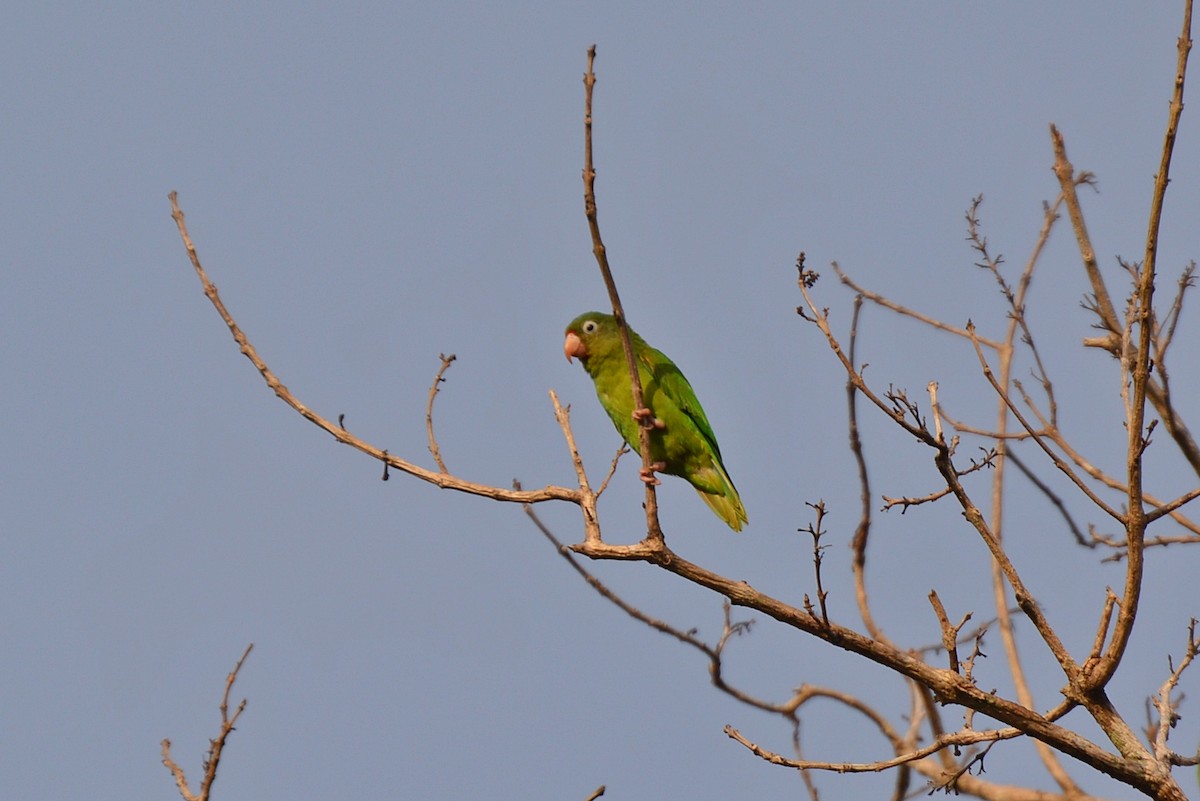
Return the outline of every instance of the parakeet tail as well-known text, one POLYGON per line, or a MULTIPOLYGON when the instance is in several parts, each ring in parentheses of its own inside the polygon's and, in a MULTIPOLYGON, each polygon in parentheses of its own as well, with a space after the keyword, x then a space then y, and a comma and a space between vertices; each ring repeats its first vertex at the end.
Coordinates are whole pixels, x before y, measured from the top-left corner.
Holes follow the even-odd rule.
POLYGON ((697 488, 697 492, 701 498, 719 518, 723 520, 733 531, 740 531, 748 521, 746 511, 736 490, 726 476, 722 476, 725 480, 725 493, 713 493, 697 488))

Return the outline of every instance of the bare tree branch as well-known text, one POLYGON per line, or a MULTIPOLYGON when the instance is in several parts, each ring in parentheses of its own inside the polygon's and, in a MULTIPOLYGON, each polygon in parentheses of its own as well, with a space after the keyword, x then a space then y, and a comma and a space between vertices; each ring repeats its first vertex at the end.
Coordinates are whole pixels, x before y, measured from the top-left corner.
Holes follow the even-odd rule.
MULTIPOLYGON (((593 252, 609 295, 614 317, 617 321, 627 365, 630 372, 634 410, 645 409, 642 384, 633 351, 629 329, 616 285, 607 260, 607 251, 600 234, 595 189, 596 173, 593 162, 592 133, 592 99, 596 79, 593 68, 597 48, 593 44, 588 51, 587 71, 584 76, 585 94, 585 165, 583 170, 585 211, 593 243, 593 252)), ((663 535, 658 517, 656 492, 652 481, 645 481, 645 508, 648 539, 662 539, 663 535)), ((654 415, 639 418, 639 447, 642 459, 643 475, 653 475, 653 462, 650 452, 650 432, 653 427, 654 415)))
POLYGON ((391 455, 386 451, 352 435, 341 424, 337 424, 314 412, 298 400, 268 367, 224 305, 214 284, 209 280, 187 231, 184 214, 178 205, 176 192, 170 192, 169 197, 172 207, 172 214, 192 264, 207 296, 227 326, 242 352, 260 373, 270 389, 285 403, 307 420, 328 433, 341 443, 348 445, 393 468, 440 487, 507 502, 522 503, 534 503, 556 500, 580 503, 581 499, 578 491, 556 486, 521 492, 470 482, 449 474, 431 471, 391 455))
POLYGON ((215 780, 222 753, 229 735, 235 729, 235 725, 246 706, 247 702, 244 698, 231 716, 229 712, 229 696, 240 671, 253 647, 251 642, 226 678, 225 688, 220 706, 221 724, 217 737, 210 741, 210 746, 203 765, 204 774, 198 792, 194 792, 190 789, 183 770, 171 757, 171 741, 165 738, 161 743, 162 762, 172 774, 182 797, 187 801, 209 801, 212 786, 215 780))
POLYGON ((1138 326, 1138 343, 1130 373, 1132 381, 1132 408, 1126 422, 1128 438, 1128 510, 1125 522, 1128 541, 1125 587, 1107 652, 1086 677, 1089 688, 1102 688, 1116 671, 1131 636, 1142 590, 1145 530, 1148 523, 1142 488, 1144 451, 1148 443, 1144 429, 1145 410, 1150 373, 1153 332, 1152 312, 1159 227, 1175 139, 1183 106, 1182 97, 1188 57, 1191 46, 1190 32, 1192 4, 1189 0, 1185 6, 1183 29, 1178 41, 1178 64, 1159 170, 1156 177, 1147 236, 1145 258, 1133 300, 1135 311, 1129 319, 1138 326))

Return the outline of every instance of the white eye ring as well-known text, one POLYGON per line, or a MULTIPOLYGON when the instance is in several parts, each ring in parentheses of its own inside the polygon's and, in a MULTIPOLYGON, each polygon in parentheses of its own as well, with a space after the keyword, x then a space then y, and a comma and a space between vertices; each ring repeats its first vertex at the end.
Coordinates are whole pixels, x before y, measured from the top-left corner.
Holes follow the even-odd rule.
POLYGON ((591 320, 585 322, 582 326, 583 332, 589 334, 594 333, 599 327, 598 322, 591 320))

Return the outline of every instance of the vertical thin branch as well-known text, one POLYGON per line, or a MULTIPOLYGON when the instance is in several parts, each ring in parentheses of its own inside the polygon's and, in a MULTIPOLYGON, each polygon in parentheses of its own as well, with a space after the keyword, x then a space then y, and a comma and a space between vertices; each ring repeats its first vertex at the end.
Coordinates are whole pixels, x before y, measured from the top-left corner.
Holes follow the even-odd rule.
POLYGON ((1153 301, 1158 235, 1173 149, 1183 105, 1184 80, 1192 41, 1190 34, 1192 2, 1187 0, 1182 29, 1178 42, 1178 62, 1159 170, 1156 176, 1147 235, 1145 257, 1137 283, 1132 322, 1138 324, 1138 340, 1131 371, 1132 387, 1132 407, 1127 423, 1128 510, 1126 523, 1127 545, 1126 581, 1108 649, 1088 678, 1090 687, 1103 687, 1113 675, 1122 658, 1131 635, 1138 608, 1143 579, 1144 543, 1147 518, 1143 493, 1143 456, 1149 441, 1145 426, 1147 392, 1150 376, 1154 330, 1153 301))
MULTIPOLYGON (((850 447, 856 462, 859 476, 861 515, 852 542, 853 560, 852 565, 857 605, 865 626, 872 637, 881 642, 891 643, 874 619, 870 609, 865 576, 867 553, 872 517, 870 481, 858 423, 857 407, 858 389, 854 381, 848 378, 846 385, 850 447)), ((863 304, 863 295, 855 294, 848 344, 848 359, 852 365, 857 363, 857 341, 858 325, 863 304)), ((803 253, 797 260, 802 269, 803 253)))
POLYGON ((1169 171, 1183 106, 1183 95, 1188 58, 1192 44, 1190 32, 1192 9, 1192 0, 1186 0, 1181 34, 1177 42, 1178 59, 1172 98, 1169 108, 1169 117, 1162 150, 1159 169, 1156 175, 1147 234, 1143 271, 1152 277, 1155 271, 1159 230, 1167 186, 1169 182, 1169 171))
POLYGON ((427 435, 429 443, 428 447, 441 473, 446 474, 448 470, 441 456, 439 447, 435 436, 432 417, 432 413, 435 399, 439 391, 440 384, 445 381, 444 375, 451 365, 457 358, 455 354, 439 354, 441 365, 435 376, 429 392, 426 413, 426 421, 427 435))
MULTIPOLYGON (((826 546, 821 545, 821 540, 824 534, 823 521, 825 514, 825 506, 822 499, 815 503, 805 504, 813 509, 816 515, 815 522, 808 525, 806 529, 800 529, 811 534, 813 541, 813 560, 815 575, 817 600, 820 610, 820 619, 827 629, 830 623, 826 603, 828 592, 824 589, 821 572, 823 560, 823 552, 826 546)), ((804 599, 805 608, 815 619, 816 615, 809 597, 805 592, 804 599)))
MULTIPOLYGON (((596 80, 593 68, 597 48, 593 44, 588 51, 587 71, 584 76, 585 94, 585 164, 583 172, 585 209, 593 244, 593 252, 607 289, 619 330, 628 368, 630 372, 634 410, 645 409, 642 387, 627 323, 616 285, 609 266, 599 227, 595 189, 596 172, 594 168, 592 138, 592 106, 593 91, 596 80)), ((656 493, 652 482, 647 482, 645 488, 645 507, 649 539, 661 540, 663 536, 657 513, 656 493)), ((655 419, 651 416, 639 421, 639 446, 644 473, 650 475, 653 464, 650 453, 650 432, 655 419)))
POLYGON ((549 395, 554 408, 555 417, 564 435, 576 474, 579 488, 579 505, 584 518, 585 530, 585 542, 595 545, 601 543, 601 533, 596 506, 597 493, 592 491, 583 465, 582 459, 578 451, 570 424, 570 409, 562 406, 554 390, 550 390, 549 395))

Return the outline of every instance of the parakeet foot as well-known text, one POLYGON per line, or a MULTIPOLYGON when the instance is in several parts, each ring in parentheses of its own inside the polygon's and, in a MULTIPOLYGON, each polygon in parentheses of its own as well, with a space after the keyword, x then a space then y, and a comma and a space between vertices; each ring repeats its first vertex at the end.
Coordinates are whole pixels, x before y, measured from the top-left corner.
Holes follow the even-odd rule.
POLYGON ((649 467, 642 467, 639 471, 639 475, 642 481, 648 485, 652 486, 656 486, 662 483, 655 475, 655 471, 660 471, 665 469, 666 463, 661 461, 652 463, 649 467))
POLYGON ((653 416, 653 412, 649 408, 643 407, 632 412, 632 417, 641 424, 657 429, 663 429, 666 427, 665 422, 661 419, 653 416), (644 422, 650 418, 652 422, 648 424, 644 422))

